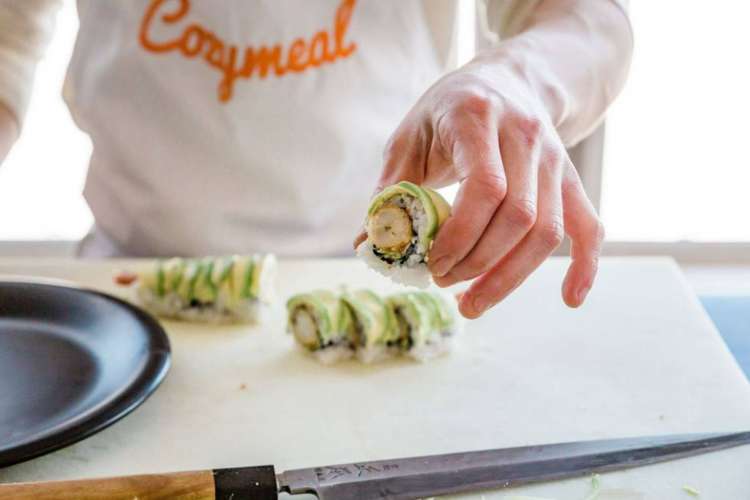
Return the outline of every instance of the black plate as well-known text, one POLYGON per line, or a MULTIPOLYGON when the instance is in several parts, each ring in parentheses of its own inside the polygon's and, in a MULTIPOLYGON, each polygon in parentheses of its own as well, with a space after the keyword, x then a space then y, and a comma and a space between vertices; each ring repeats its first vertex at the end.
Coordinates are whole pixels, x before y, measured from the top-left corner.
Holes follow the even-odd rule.
POLYGON ((135 409, 156 389, 168 371, 170 360, 170 346, 165 332, 151 316, 119 299, 97 292, 50 284, 11 282, 0 282, 0 466, 20 462, 71 444, 105 428, 135 409))

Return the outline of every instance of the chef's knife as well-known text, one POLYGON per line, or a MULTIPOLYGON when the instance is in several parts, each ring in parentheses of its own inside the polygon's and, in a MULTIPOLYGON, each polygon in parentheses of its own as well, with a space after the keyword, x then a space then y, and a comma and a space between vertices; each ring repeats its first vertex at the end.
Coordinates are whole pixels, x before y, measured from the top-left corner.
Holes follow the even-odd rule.
POLYGON ((502 488, 641 466, 728 448, 750 443, 750 431, 737 433, 676 435, 576 442, 511 448, 379 461, 344 464, 286 471, 276 476, 273 466, 253 467, 69 481, 6 484, 0 486, 0 499, 68 500, 130 499, 253 500, 276 500, 280 491, 291 494, 312 493, 324 500, 413 499, 456 493, 502 488))

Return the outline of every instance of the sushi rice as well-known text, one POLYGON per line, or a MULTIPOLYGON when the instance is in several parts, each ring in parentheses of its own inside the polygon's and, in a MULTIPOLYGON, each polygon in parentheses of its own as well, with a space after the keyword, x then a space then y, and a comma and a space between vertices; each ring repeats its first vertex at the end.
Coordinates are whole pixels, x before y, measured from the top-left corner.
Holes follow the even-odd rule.
POLYGON ((373 363, 402 354, 420 361, 425 361, 445 353, 450 349, 452 339, 459 331, 461 326, 455 299, 451 295, 435 292, 415 291, 405 292, 383 297, 370 290, 364 289, 338 294, 328 291, 316 291, 291 297, 287 304, 288 317, 287 330, 294 335, 298 345, 312 353, 321 361, 327 364, 354 356, 363 363, 373 363))
POLYGON ((314 354, 319 361, 325 364, 329 364, 352 357, 354 353, 354 326, 350 312, 337 294, 326 290, 317 290, 312 292, 295 295, 287 301, 287 329, 289 333, 293 334, 299 346, 314 354))
POLYGON ((404 181, 385 189, 372 200, 365 223, 367 239, 357 247, 357 254, 368 266, 397 283, 424 288, 430 286, 431 278, 427 266, 429 259, 429 253, 438 230, 450 213, 450 207, 440 194, 428 188, 424 188, 404 181))
POLYGON ((274 300, 277 261, 272 254, 262 255, 219 257, 210 257, 199 259, 189 259, 175 258, 158 262, 138 274, 135 289, 136 302, 149 311, 160 317, 200 323, 260 323, 267 307, 274 300))
POLYGON ((445 294, 432 293, 423 291, 411 291, 392 295, 387 298, 397 320, 402 352, 419 361, 426 361, 444 354, 450 350, 453 337, 460 328, 456 303, 454 298, 445 294))

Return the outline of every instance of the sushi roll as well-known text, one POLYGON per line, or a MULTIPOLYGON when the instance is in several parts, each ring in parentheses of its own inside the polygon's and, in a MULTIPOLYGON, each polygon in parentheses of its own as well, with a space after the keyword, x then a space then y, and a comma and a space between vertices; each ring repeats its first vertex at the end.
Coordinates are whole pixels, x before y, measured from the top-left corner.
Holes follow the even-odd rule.
POLYGON ((357 247, 357 254, 372 268, 398 283, 426 288, 430 283, 430 274, 427 268, 430 250, 439 228, 450 214, 450 206, 440 194, 431 189, 421 187, 409 182, 404 181, 384 189, 371 202, 365 222, 366 240, 357 247))
POLYGON ((322 363, 329 364, 344 359, 348 359, 353 355, 354 339, 354 327, 350 311, 345 305, 337 294, 326 290, 321 290, 296 295, 290 298, 287 303, 287 329, 289 333, 293 334, 298 344, 306 350, 313 353, 322 363))
POLYGON ((398 353, 399 349, 399 330, 393 310, 382 297, 370 290, 363 289, 344 293, 342 299, 351 312, 354 330, 354 344, 358 359, 366 363, 379 361, 398 353))
POLYGON ((450 347, 451 340, 458 332, 459 327, 455 301, 453 297, 436 293, 418 291, 401 293, 389 296, 387 300, 395 315, 399 332, 399 342, 402 352, 417 360, 424 361, 445 353, 450 347))
POLYGON ((115 278, 121 284, 134 284, 136 302, 159 317, 196 322, 213 323, 256 323, 260 321, 263 310, 273 300, 276 271, 276 259, 272 254, 262 255, 188 259, 176 258, 158 261, 148 268, 128 279, 126 274, 115 278))

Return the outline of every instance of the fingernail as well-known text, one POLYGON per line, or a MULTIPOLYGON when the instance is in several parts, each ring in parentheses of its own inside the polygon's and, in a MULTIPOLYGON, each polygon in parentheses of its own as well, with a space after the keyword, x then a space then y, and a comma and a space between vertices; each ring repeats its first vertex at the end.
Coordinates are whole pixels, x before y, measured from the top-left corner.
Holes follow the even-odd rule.
POLYGON ((452 266, 452 262, 450 256, 445 256, 439 258, 432 263, 431 268, 433 275, 438 277, 442 277, 446 275, 452 266))
POLYGON ((579 305, 583 303, 588 294, 590 290, 590 287, 584 287, 578 291, 577 296, 577 301, 579 305))

